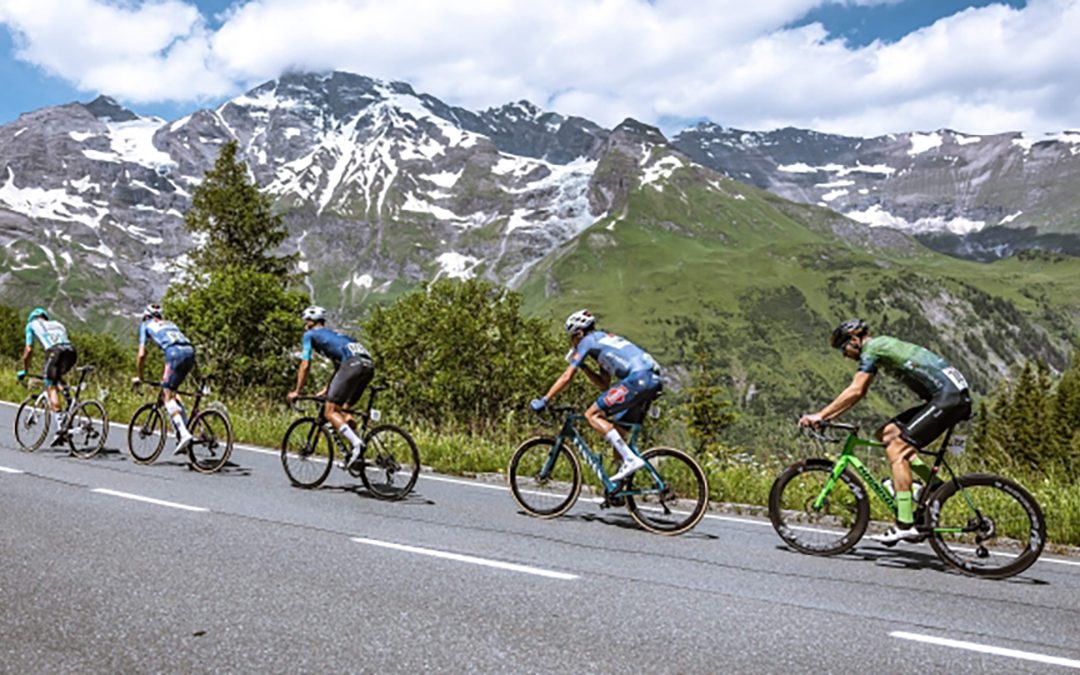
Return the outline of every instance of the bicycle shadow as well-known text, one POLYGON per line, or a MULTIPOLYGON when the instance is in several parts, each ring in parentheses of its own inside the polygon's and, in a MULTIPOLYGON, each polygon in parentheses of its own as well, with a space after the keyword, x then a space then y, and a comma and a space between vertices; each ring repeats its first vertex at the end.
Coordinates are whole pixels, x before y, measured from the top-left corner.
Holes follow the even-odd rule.
MULTIPOLYGON (((112 447, 106 446, 94 456, 86 459, 73 457, 65 448, 50 448, 59 456, 69 457, 82 462, 130 462, 134 464, 138 464, 132 460, 126 451, 119 447, 112 447)), ((166 448, 159 459, 151 464, 154 466, 187 468, 194 471, 184 454, 179 455, 169 454, 170 449, 166 448)), ((251 467, 244 467, 229 460, 217 472, 208 475, 220 475, 236 477, 247 477, 252 475, 251 467)))
MULTIPOLYGON (((568 520, 589 523, 597 522, 627 530, 650 534, 628 515, 616 512, 610 513, 572 513, 561 516, 559 520, 568 520)), ((682 539, 693 539, 716 540, 721 537, 703 531, 699 531, 695 528, 678 536, 682 539)), ((532 517, 524 511, 519 509, 518 514, 532 517)))
MULTIPOLYGON (((390 502, 390 500, 381 499, 375 496, 368 490, 361 485, 357 484, 339 485, 322 486, 317 490, 331 492, 350 493, 366 500, 378 502, 390 502)), ((437 503, 414 490, 400 500, 392 501, 396 504, 419 506, 433 506, 437 503)))

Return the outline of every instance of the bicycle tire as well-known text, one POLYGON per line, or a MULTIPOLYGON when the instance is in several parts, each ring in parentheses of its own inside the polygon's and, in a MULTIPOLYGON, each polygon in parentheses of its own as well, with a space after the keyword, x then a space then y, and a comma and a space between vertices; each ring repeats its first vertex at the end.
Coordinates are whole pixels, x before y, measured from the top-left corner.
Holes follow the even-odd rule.
POLYGON ((160 455, 164 447, 166 438, 166 419, 160 407, 154 403, 147 403, 136 410, 128 426, 127 438, 129 454, 134 462, 145 465, 153 463, 160 455))
POLYGON ((17 411, 14 422, 14 429, 16 440, 22 450, 32 452, 38 449, 47 438, 52 416, 47 397, 44 393, 40 394, 29 396, 22 402, 17 411))
POLYGON ((204 474, 216 473, 228 463, 233 447, 233 439, 231 423, 225 413, 214 409, 201 410, 191 421, 189 430, 193 437, 187 449, 190 466, 195 470, 204 474))
POLYGON ((802 553, 821 556, 837 555, 848 551, 856 545, 865 533, 870 519, 870 504, 865 488, 856 475, 845 467, 821 511, 814 511, 813 504, 833 472, 834 464, 831 460, 815 458, 796 462, 783 471, 774 482, 770 492, 768 506, 770 520, 776 532, 787 545, 802 553), (845 487, 847 491, 836 496, 840 487, 845 487))
POLYGON ((968 575, 993 579, 1004 579, 1025 571, 1039 558, 1046 540, 1046 523, 1041 509, 1033 496, 1014 481, 992 474, 969 474, 944 483, 930 498, 927 522, 932 531, 929 541, 936 554, 950 566, 968 575), (978 535, 971 533, 944 532, 952 525, 957 527, 974 525, 977 521, 983 529, 981 533, 991 535, 981 542, 978 535), (960 499, 949 500, 957 495, 960 499))
POLYGON ((513 498, 528 515, 541 518, 555 518, 567 512, 579 497, 582 485, 581 467, 578 458, 562 443, 556 451, 554 438, 537 437, 528 440, 518 447, 512 456, 508 468, 508 480, 513 498), (540 474, 554 452, 555 457, 547 476, 541 479, 540 474), (549 497, 555 501, 552 505, 546 502, 549 497))
MULTIPOLYGON (((708 482, 704 471, 695 459, 686 452, 676 448, 656 447, 645 451, 641 456, 656 470, 666 485, 661 492, 626 496, 626 506, 632 518, 643 528, 654 533, 672 536, 684 533, 696 526, 704 516, 708 506, 709 494, 708 482), (678 507, 689 504, 689 513, 678 507)), ((632 474, 627 484, 627 490, 646 490, 655 489, 655 478, 647 467, 632 474)))
POLYGON ((95 400, 88 400, 82 402, 72 411, 67 433, 67 437, 71 455, 81 459, 91 458, 99 453, 104 446, 108 437, 109 423, 107 412, 102 403, 95 400))
POLYGON ((333 446, 327 430, 318 424, 314 417, 304 417, 292 423, 283 438, 281 449, 281 459, 284 472, 294 486, 309 489, 318 487, 325 481, 333 465, 333 446), (324 451, 320 453, 320 438, 323 442, 324 451))
POLYGON ((360 476, 365 488, 374 496, 385 501, 394 501, 402 499, 410 493, 417 482, 420 470, 420 456, 415 442, 407 432, 396 425, 386 424, 370 429, 364 439, 363 467, 360 476), (396 483, 400 478, 404 478, 404 482, 396 483))

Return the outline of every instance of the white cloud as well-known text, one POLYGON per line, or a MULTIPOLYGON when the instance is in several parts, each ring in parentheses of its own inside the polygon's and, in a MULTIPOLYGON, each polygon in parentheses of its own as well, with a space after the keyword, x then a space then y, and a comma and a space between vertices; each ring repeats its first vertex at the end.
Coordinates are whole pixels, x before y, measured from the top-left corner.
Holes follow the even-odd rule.
POLYGON ((383 0, 248 0, 231 8, 214 30, 189 0, 3 0, 0 19, 17 36, 18 56, 87 90, 112 94, 128 102, 191 101, 228 95, 292 69, 346 70, 376 77, 404 80, 449 102, 477 109, 521 98, 612 126, 628 115, 651 123, 663 117, 710 118, 724 125, 758 129, 791 125, 859 135, 949 127, 982 134, 1007 130, 1044 131, 1078 126, 1080 103, 1072 84, 1080 79, 1080 0, 1031 0, 1023 10, 997 5, 962 11, 893 43, 851 47, 841 39, 830 39, 820 24, 786 29, 813 8, 830 2, 857 5, 892 3, 901 0, 775 0, 753 3, 736 0, 551 0, 535 2, 416 0, 406 3, 383 0))

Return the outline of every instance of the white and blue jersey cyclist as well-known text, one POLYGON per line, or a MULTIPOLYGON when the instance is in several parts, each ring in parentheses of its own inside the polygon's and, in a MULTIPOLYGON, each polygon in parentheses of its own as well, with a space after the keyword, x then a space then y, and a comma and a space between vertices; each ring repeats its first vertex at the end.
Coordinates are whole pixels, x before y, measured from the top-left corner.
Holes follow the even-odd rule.
POLYGON ((531 402, 531 408, 540 411, 560 392, 567 386, 580 369, 593 384, 606 391, 595 400, 584 415, 595 430, 604 436, 623 459, 621 467, 610 478, 617 483, 644 466, 644 461, 631 450, 611 420, 638 424, 644 417, 649 405, 662 391, 661 369, 650 354, 625 338, 608 332, 597 330, 595 317, 587 310, 581 310, 569 316, 564 325, 572 344, 568 368, 552 385, 546 395, 531 402), (599 372, 594 371, 585 364, 591 356, 599 365, 599 372))
POLYGON ((176 454, 184 452, 193 440, 187 425, 186 417, 178 391, 183 382, 196 365, 196 352, 190 341, 173 322, 164 319, 161 306, 155 303, 145 307, 139 329, 139 348, 136 363, 136 376, 132 379, 135 384, 141 383, 147 351, 147 343, 151 342, 162 349, 165 365, 161 381, 162 401, 179 437, 176 454))
POLYGON ((305 330, 302 341, 301 363, 298 372, 296 386, 287 396, 290 403, 299 397, 310 371, 311 360, 316 353, 330 360, 336 368, 329 383, 318 395, 325 396, 325 414, 327 419, 352 446, 350 457, 346 459, 346 466, 351 466, 362 454, 361 440, 352 427, 353 421, 349 410, 359 399, 374 376, 374 366, 370 355, 361 343, 347 334, 332 330, 326 326, 327 310, 318 306, 309 306, 301 314, 305 330))

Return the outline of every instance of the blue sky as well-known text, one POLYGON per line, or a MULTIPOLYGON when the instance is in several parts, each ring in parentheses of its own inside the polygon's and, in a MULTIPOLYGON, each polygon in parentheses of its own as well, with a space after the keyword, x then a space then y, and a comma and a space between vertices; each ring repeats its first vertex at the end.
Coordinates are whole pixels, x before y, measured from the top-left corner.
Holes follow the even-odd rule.
POLYGON ((139 113, 174 119, 197 108, 215 105, 289 69, 346 70, 385 79, 401 79, 450 103, 480 109, 524 97, 548 108, 613 125, 628 115, 670 129, 703 118, 730 126, 760 129, 790 125, 857 134, 950 127, 980 133, 1008 130, 1048 131, 1080 126, 1080 100, 1069 84, 1080 77, 1074 46, 1080 38, 1080 0, 771 0, 755 4, 734 0, 552 0, 542 3, 507 3, 502 0, 471 0, 467 3, 415 0, 410 4, 381 0, 36 0, 32 3, 0 3, 0 124, 32 109, 109 94, 139 113))

